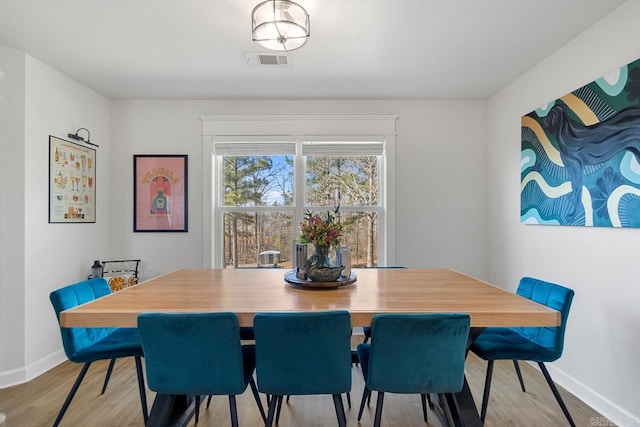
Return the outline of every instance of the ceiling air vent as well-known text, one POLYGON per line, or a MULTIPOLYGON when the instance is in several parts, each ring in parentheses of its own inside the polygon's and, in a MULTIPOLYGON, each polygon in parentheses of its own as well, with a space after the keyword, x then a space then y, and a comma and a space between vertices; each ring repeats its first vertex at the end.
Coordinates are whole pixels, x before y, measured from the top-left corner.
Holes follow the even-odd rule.
POLYGON ((289 57, 288 53, 280 53, 276 54, 261 52, 244 52, 245 57, 248 65, 252 67, 290 67, 289 57))

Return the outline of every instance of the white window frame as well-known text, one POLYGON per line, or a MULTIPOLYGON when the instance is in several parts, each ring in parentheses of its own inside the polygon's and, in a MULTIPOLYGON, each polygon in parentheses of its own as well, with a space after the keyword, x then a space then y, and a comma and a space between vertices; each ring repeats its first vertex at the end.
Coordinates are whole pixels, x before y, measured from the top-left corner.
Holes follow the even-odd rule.
POLYGON ((223 177, 221 153, 216 153, 213 147, 220 143, 247 142, 295 142, 296 148, 294 171, 296 175, 294 193, 299 194, 304 191, 306 175, 304 157, 302 157, 302 144, 311 141, 347 141, 382 141, 384 151, 379 169, 380 193, 378 224, 378 264, 383 265, 395 265, 395 141, 397 116, 202 116, 203 128, 203 255, 203 266, 209 268, 222 268, 222 239, 216 240, 215 235, 221 236, 223 231, 221 217, 224 211, 292 211, 294 215, 293 224, 299 224, 302 220, 306 207, 302 204, 290 207, 223 207, 223 195, 217 189, 223 177))

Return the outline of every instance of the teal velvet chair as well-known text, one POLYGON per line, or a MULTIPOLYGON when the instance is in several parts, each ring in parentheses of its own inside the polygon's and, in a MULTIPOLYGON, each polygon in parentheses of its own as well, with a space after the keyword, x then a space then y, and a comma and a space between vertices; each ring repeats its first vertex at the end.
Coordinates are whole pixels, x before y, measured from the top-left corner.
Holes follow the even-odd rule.
POLYGON ((380 314, 374 316, 371 328, 372 342, 358 345, 357 350, 365 383, 365 387, 361 401, 358 417, 360 422, 366 401, 370 396, 372 391, 377 391, 377 399, 374 426, 380 426, 385 393, 420 394, 425 422, 427 422, 426 399, 427 394, 438 394, 444 402, 444 393, 457 393, 463 388, 465 356, 470 328, 470 318, 468 314, 460 313, 436 313, 432 314, 380 314))
POLYGON ((273 423, 276 409, 281 406, 284 395, 315 395, 328 394, 332 395, 339 426, 346 426, 346 419, 341 394, 349 392, 351 388, 351 351, 350 347, 351 327, 350 314, 346 311, 331 311, 329 312, 316 312, 258 313, 254 318, 254 328, 256 343, 256 369, 258 389, 270 396, 266 426, 270 427, 273 423))
POLYGON ((564 414, 571 426, 575 426, 571 416, 549 373, 544 364, 558 359, 562 356, 566 325, 574 293, 571 289, 535 278, 525 277, 521 279, 516 293, 524 297, 559 311, 561 316, 561 325, 556 327, 486 328, 472 343, 470 350, 481 358, 488 361, 481 411, 481 421, 485 420, 489 397, 494 360, 513 360, 522 390, 526 391, 518 364, 519 360, 537 362, 545 378, 564 414))
POLYGON ((200 395, 228 395, 232 427, 238 425, 236 400, 236 395, 243 394, 249 384, 264 421, 265 413, 252 375, 255 368, 255 347, 251 345, 241 345, 239 324, 236 313, 220 312, 216 313, 141 313, 138 317, 138 327, 144 351, 149 388, 158 393, 148 421, 161 425, 176 396, 183 395, 196 397, 196 421, 200 395))
MULTIPOLYGON (((143 352, 137 329, 133 328, 66 328, 60 327, 63 345, 66 355, 70 361, 84 364, 53 425, 57 426, 61 421, 90 366, 94 361, 114 359, 124 357, 134 357, 144 420, 147 421, 147 411, 146 394, 141 359, 143 352)), ((104 278, 96 278, 69 285, 50 293, 50 299, 59 322, 61 312, 104 296, 110 294, 111 290, 104 278)))

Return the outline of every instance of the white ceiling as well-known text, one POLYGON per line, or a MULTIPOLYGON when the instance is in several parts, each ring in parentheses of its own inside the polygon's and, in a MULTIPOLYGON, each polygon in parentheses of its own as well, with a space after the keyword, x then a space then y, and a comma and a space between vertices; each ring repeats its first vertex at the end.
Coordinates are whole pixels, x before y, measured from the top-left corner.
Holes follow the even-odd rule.
POLYGON ((626 0, 298 0, 310 13, 311 37, 306 45, 290 54, 291 68, 257 68, 248 66, 243 55, 245 51, 267 51, 251 41, 250 14, 258 0, 0 0, 0 44, 23 51, 110 98, 161 99, 263 99, 382 99, 386 98, 485 99, 492 95, 616 8, 626 0))

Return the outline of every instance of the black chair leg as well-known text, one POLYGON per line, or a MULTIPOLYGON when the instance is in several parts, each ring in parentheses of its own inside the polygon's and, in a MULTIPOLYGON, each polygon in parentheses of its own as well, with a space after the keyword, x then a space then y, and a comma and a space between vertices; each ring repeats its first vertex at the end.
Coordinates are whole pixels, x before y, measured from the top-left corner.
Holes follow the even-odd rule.
POLYGON ((235 395, 229 395, 229 404, 231 419, 231 426, 234 427, 238 427, 238 419, 237 408, 236 399, 235 395))
POLYGON ((346 395, 348 407, 351 408, 352 405, 351 404, 350 392, 347 392, 346 395))
POLYGON ((211 403, 212 399, 212 395, 209 395, 207 401, 207 403, 206 408, 208 409, 211 403))
POLYGON ((422 395, 421 393, 421 398, 423 413, 424 421, 427 422, 428 422, 427 410, 427 395, 423 393, 422 395))
POLYGON ((434 408, 434 403, 433 403, 431 398, 431 394, 427 394, 427 402, 430 409, 433 410, 434 408))
POLYGON ((515 370, 517 375, 523 392, 527 392, 526 391, 523 379, 519 365, 518 361, 517 360, 513 360, 515 370))
POLYGON ((148 419, 148 412, 145 383, 142 365, 141 357, 137 356, 133 359, 135 359, 138 383, 142 409, 144 422, 146 423, 148 419))
POLYGON ((83 366, 77 378, 60 410, 56 419, 53 424, 53 427, 57 427, 69 406, 82 381, 85 376, 87 371, 91 364, 91 362, 86 362, 83 366))
POLYGON ((102 389, 101 394, 104 394, 106 390, 115 364, 116 358, 112 358, 110 361, 106 374, 102 389))
POLYGON ((266 423, 267 418, 262 404, 255 381, 252 376, 250 380, 250 384, 253 395, 256 402, 262 418, 264 423, 266 423))
POLYGON ((481 421, 484 425, 488 403, 489 396, 492 377, 492 374, 494 363, 493 359, 488 361, 484 388, 482 404, 481 409, 481 421))
POLYGON ((346 419, 346 415, 345 413, 341 394, 332 394, 336 413, 339 427, 345 427, 347 422, 346 419))
POLYGON ((273 424, 274 419, 279 399, 282 396, 278 396, 272 395, 269 399, 267 420, 265 424, 265 427, 271 427, 273 424))
POLYGON ((575 427, 575 424, 560 394, 543 362, 537 362, 544 376, 556 399, 569 423, 573 427, 575 427))
POLYGON ((384 392, 378 392, 376 407, 374 423, 374 427, 380 427, 381 423, 381 417, 384 398, 384 392))
POLYGON ((195 423, 198 423, 199 421, 199 413, 201 401, 201 397, 200 395, 196 395, 195 398, 195 423))
POLYGON ((365 385, 359 409, 357 421, 359 422, 361 419, 366 401, 370 396, 371 391, 365 385))
POLYGON ((283 400, 283 396, 279 396, 275 422, 277 424, 279 423, 279 419, 280 417, 283 400))

